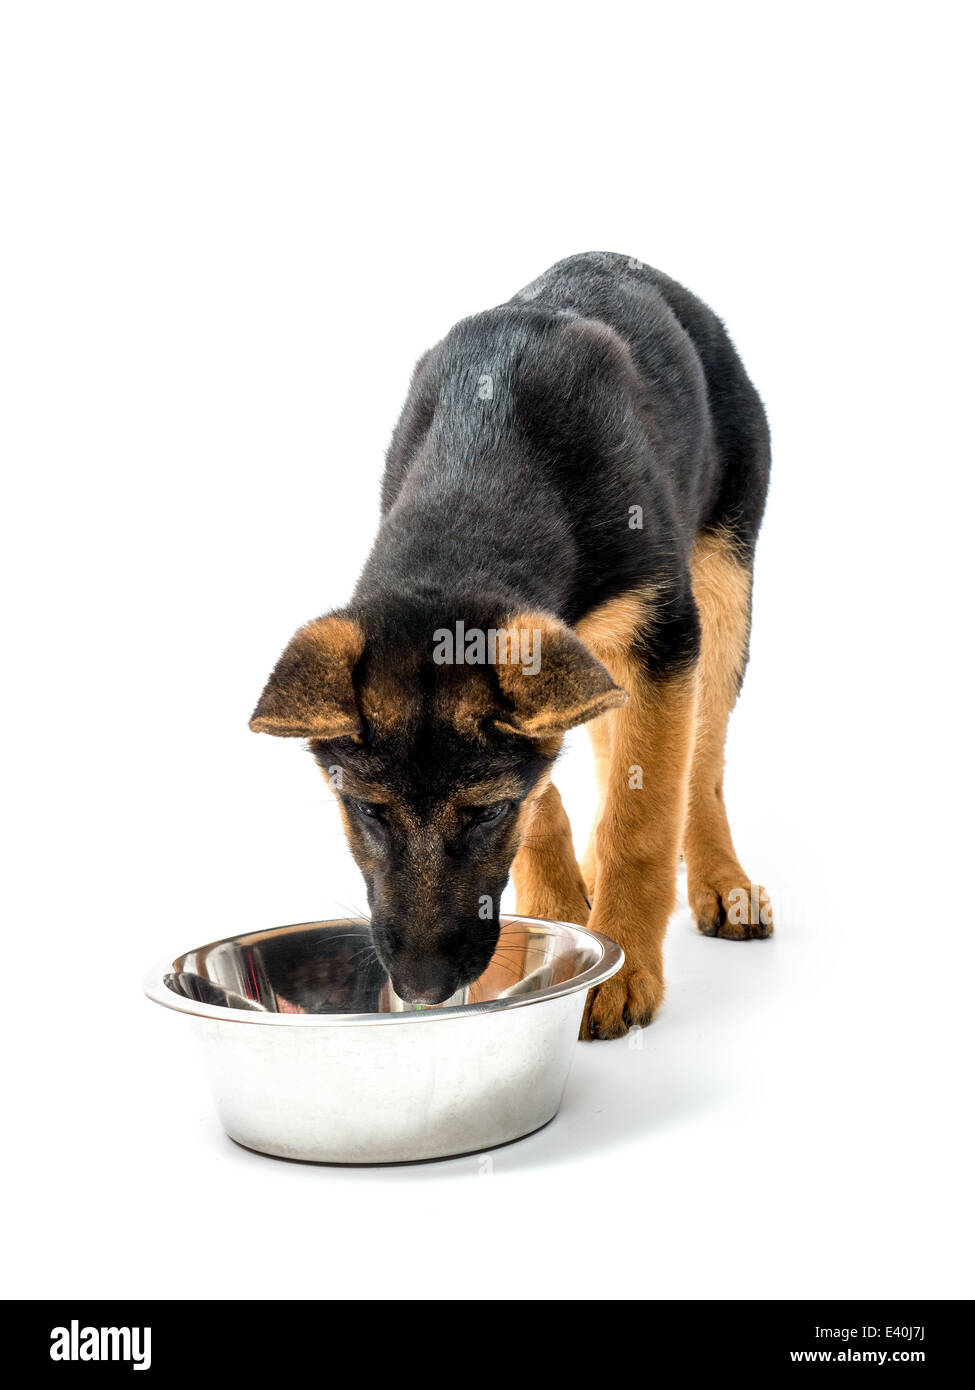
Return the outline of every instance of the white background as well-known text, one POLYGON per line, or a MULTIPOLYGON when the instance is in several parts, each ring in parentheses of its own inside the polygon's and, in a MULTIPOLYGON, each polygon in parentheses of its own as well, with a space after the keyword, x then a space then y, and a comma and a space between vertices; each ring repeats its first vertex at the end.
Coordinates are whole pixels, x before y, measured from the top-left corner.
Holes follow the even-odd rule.
MULTIPOLYGON (((340 6, 188 3, 6 5, 0 34, 5 638, 4 1283, 12 1296, 746 1297, 971 1296, 970 798, 971 246, 964 6, 947 4, 340 6), (685 907, 670 926, 668 1004, 642 1042, 579 1046, 562 1114, 545 1132, 482 1159, 368 1172, 289 1165, 239 1150, 219 1130, 181 1018, 143 1000, 139 982, 151 961, 225 934, 341 913, 364 899, 329 797, 302 748, 246 730, 267 671, 297 624, 347 599, 375 527, 382 456, 416 357, 462 315, 501 301, 562 255, 595 248, 631 253, 684 281, 723 315, 769 408, 776 462, 758 563, 752 660, 730 739, 728 794, 741 859, 772 890, 779 926, 773 942, 742 945, 698 938, 685 907)), ((593 805, 585 741, 576 740, 559 777, 583 841, 593 805)))

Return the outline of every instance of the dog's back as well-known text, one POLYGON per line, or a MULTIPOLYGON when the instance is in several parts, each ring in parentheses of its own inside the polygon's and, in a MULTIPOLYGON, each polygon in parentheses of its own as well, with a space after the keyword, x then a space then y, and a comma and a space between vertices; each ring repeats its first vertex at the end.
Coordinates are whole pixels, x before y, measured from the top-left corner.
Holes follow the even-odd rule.
POLYGON ((750 560, 763 510, 770 465, 765 412, 719 319, 702 302, 661 273, 621 255, 589 253, 561 261, 505 304, 460 322, 420 361, 388 454, 382 501, 387 518, 358 592, 365 598, 378 582, 404 593, 448 585, 456 595, 517 593, 574 624, 595 607, 642 584, 680 589, 696 535, 717 528, 732 537, 744 561, 750 560))
POLYGON ((698 530, 729 525, 744 545, 754 547, 768 483, 770 458, 768 430, 763 406, 719 317, 703 302, 673 279, 633 258, 610 253, 586 253, 561 261, 514 297, 514 303, 542 303, 606 323, 626 341, 646 392, 645 401, 669 447, 660 462, 673 469, 676 485, 691 503, 684 515, 698 530))

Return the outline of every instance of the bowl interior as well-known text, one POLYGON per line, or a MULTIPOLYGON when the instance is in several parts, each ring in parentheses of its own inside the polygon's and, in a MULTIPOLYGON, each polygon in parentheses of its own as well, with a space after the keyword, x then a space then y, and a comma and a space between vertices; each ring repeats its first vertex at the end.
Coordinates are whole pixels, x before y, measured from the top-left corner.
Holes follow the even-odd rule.
MULTIPOLYGON (((266 1013, 293 1014, 382 1014, 421 1011, 421 1007, 399 1000, 374 952, 367 923, 352 919, 294 925, 235 937, 198 948, 177 959, 163 980, 169 991, 198 1003, 266 1013)), ((598 937, 567 925, 506 917, 502 922, 498 946, 488 967, 479 979, 436 1007, 440 1009, 529 996, 570 982, 598 965, 604 952, 598 937)))

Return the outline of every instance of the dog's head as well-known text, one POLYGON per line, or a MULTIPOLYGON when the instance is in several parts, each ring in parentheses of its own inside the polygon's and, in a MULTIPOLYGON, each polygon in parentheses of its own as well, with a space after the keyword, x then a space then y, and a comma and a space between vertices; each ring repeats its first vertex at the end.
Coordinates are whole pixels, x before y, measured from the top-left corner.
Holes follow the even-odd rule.
POLYGON ((395 621, 350 611, 325 615, 299 630, 275 667, 249 725, 254 731, 306 739, 339 804, 351 850, 365 878, 375 948, 400 998, 436 1005, 482 974, 494 951, 499 933, 499 901, 516 851, 531 822, 533 804, 542 791, 566 730, 626 701, 626 695, 570 629, 548 613, 519 613, 485 628, 402 613, 395 621))

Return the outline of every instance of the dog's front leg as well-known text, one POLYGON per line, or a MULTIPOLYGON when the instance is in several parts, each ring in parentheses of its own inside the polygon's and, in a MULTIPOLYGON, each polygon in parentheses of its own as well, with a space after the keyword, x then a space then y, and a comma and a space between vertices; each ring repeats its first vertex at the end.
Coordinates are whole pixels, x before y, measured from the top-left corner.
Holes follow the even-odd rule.
POLYGON ((611 1038, 649 1022, 663 997, 662 948, 668 920, 675 904, 676 879, 693 747, 697 685, 693 671, 654 678, 631 653, 607 652, 605 658, 619 684, 630 690, 630 703, 606 717, 613 722, 604 801, 594 832, 595 893, 589 927, 619 942, 627 956, 621 972, 591 993, 583 1020, 582 1038, 611 1038))
POLYGON ((581 872, 575 856, 570 824, 557 789, 548 782, 526 808, 520 846, 513 862, 512 875, 516 890, 517 911, 520 915, 566 921, 586 926, 590 912, 581 872))

